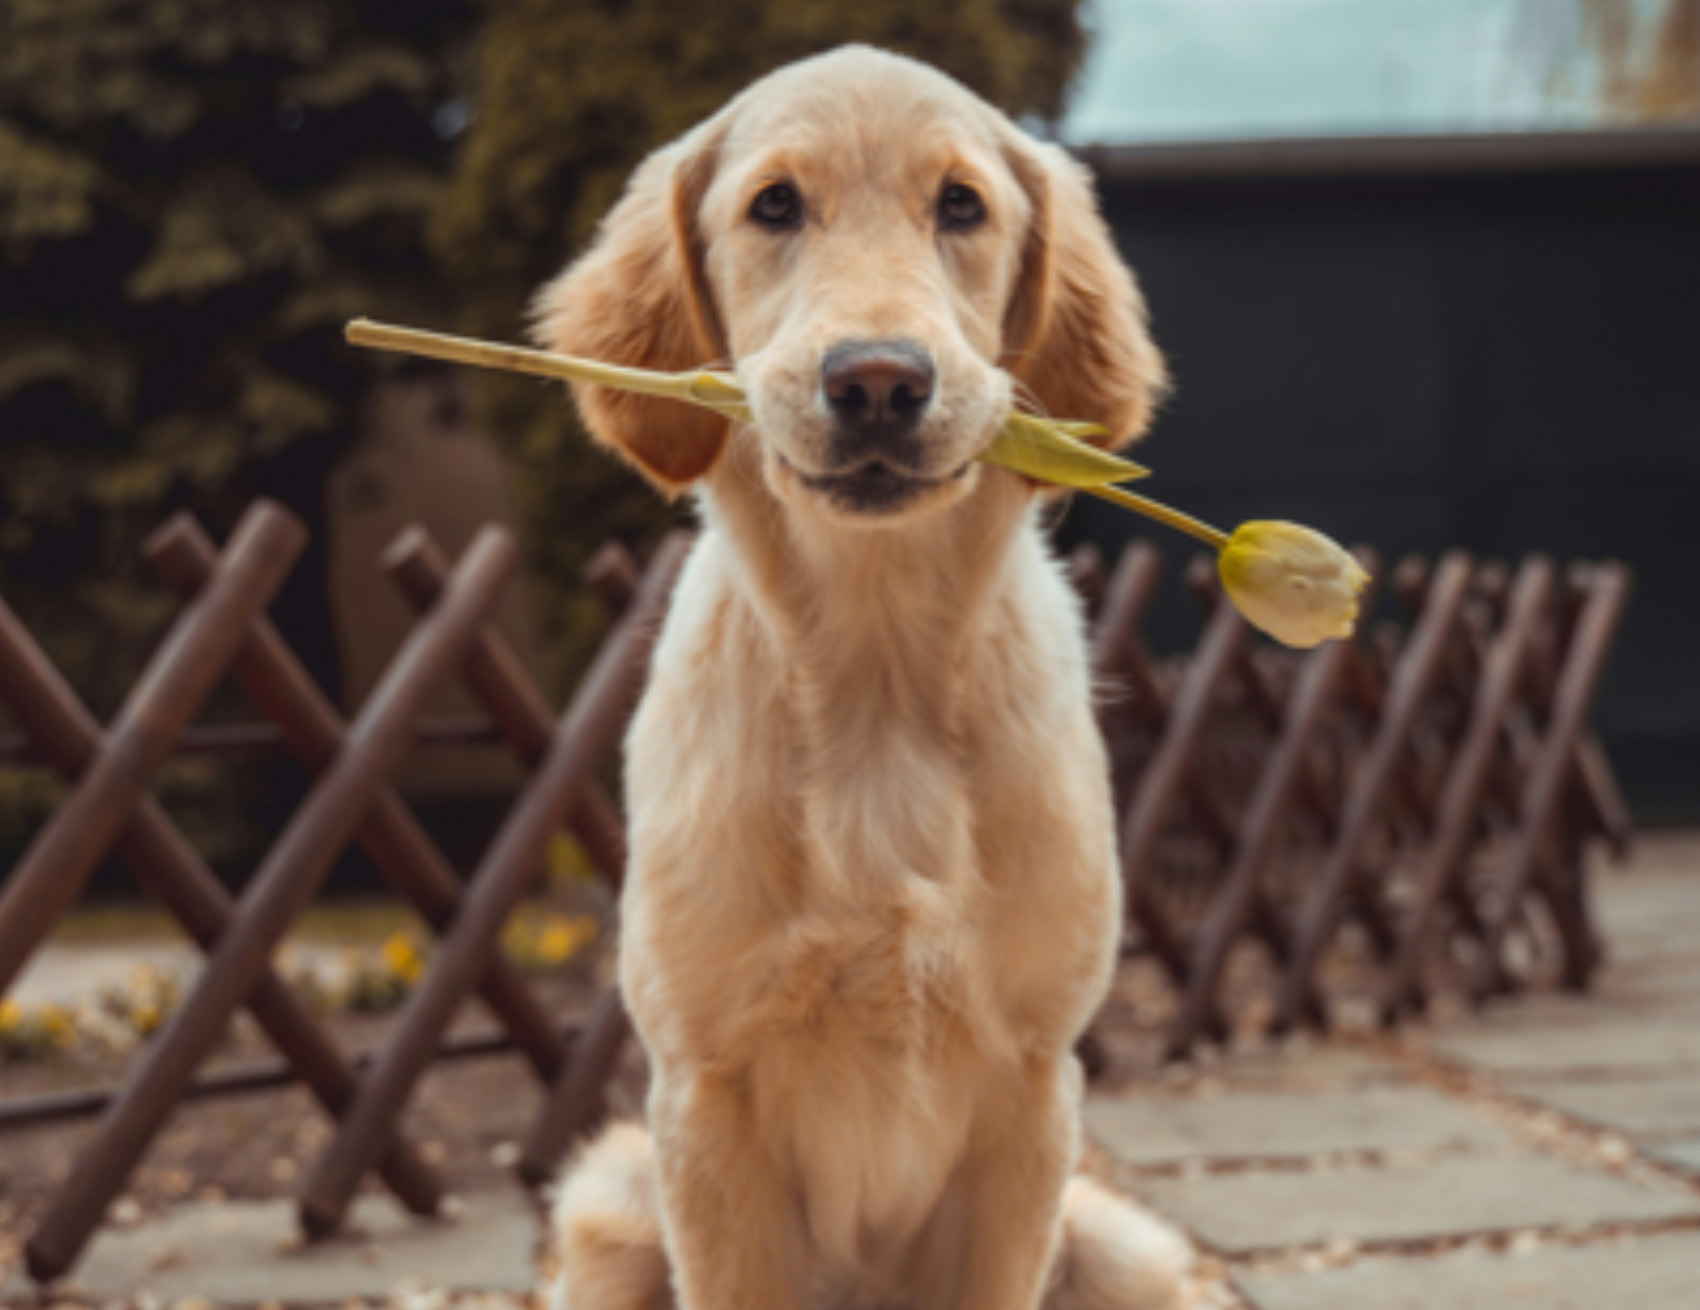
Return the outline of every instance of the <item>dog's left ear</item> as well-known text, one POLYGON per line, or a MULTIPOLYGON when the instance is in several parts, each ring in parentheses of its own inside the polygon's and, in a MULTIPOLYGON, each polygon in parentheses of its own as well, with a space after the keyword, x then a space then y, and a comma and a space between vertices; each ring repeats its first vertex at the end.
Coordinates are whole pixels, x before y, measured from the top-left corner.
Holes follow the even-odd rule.
POLYGON ((1149 336, 1147 308, 1136 282, 1120 256, 1096 202, 1088 170, 1057 147, 1022 138, 1009 142, 1004 154, 1031 201, 1032 216, 1016 287, 1004 324, 1004 362, 1012 374, 1036 395, 1051 418, 1095 421, 1109 430, 1111 448, 1127 446, 1144 432, 1169 383, 1163 357, 1149 336))
MULTIPOLYGON (((603 221, 590 248, 535 298, 533 336, 543 348, 624 366, 669 372, 696 368, 725 354, 721 330, 704 274, 696 211, 711 179, 719 131, 712 122, 651 156, 634 174, 623 196, 603 221)), ((660 490, 674 494, 710 471, 725 445, 730 425, 717 414, 687 404, 574 383, 574 393, 593 436, 628 459, 660 490)))

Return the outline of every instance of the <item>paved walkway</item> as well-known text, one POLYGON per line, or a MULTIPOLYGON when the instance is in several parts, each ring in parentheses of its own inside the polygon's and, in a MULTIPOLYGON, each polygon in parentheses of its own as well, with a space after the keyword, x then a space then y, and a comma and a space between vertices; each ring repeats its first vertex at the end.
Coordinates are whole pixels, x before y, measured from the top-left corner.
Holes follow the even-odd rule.
POLYGON ((1219 1280, 1219 1303, 1268 1310, 1668 1310, 1700 1306, 1700 834, 1645 837, 1631 873, 1605 873, 1596 884, 1598 909, 1612 958, 1595 996, 1532 996, 1386 1040, 1370 1038, 1236 1058, 1091 1100, 1087 1126, 1122 1183, 1190 1232, 1219 1280))
MULTIPOLYGON (((1210 1303, 1239 1310, 1678 1310, 1700 1306, 1700 833, 1644 837, 1631 873, 1602 875, 1596 898, 1613 959, 1595 996, 1534 996, 1393 1038, 1316 1043, 1220 1060, 1089 1099, 1088 1129, 1118 1182, 1176 1221, 1200 1244, 1210 1303)), ((286 1202, 186 1207, 159 1221, 104 1229, 77 1275, 80 1293, 55 1304, 104 1304, 145 1291, 148 1305, 385 1304, 410 1310, 521 1305, 532 1276, 537 1214, 518 1191, 470 1196, 459 1219, 423 1225, 406 1220, 380 1197, 363 1202, 354 1232, 338 1242, 301 1249, 286 1202)), ((0 1303, 29 1295, 15 1274, 0 1303)))

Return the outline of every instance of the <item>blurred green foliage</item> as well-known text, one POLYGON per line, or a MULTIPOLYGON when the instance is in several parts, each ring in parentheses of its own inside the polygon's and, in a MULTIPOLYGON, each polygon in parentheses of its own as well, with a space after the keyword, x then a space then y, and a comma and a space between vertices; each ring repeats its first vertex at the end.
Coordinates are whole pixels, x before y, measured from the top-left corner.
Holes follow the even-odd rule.
MULTIPOLYGON (((353 411, 375 364, 340 343, 341 322, 360 312, 419 322, 450 321, 449 302, 424 238, 450 169, 476 10, 468 0, 6 0, 0 7, 0 591, 78 690, 103 716, 117 706, 175 607, 136 563, 142 537, 174 509, 189 507, 221 535, 255 494, 276 495, 317 530, 273 612, 316 675, 334 684, 336 667, 323 579, 322 482, 354 431, 353 411)), ((243 852, 264 836, 271 785, 182 764, 169 781, 197 841, 215 857, 243 852)), ((54 789, 39 778, 0 773, 0 846, 14 851, 54 789)))
MULTIPOLYGON (((275 495, 308 519, 315 537, 272 612, 311 670, 334 688, 336 667, 324 587, 323 483, 358 426, 358 404, 381 360, 345 347, 340 328, 356 314, 518 339, 528 295, 586 240, 635 163, 778 64, 853 40, 922 56, 1014 113, 1054 118, 1085 46, 1076 0, 439 0, 0 0, 0 592, 102 717, 131 685, 175 606, 136 563, 144 533, 185 506, 221 535, 255 494, 275 495)), ((485 417, 519 472, 548 682, 560 692, 602 635, 602 612, 578 582, 586 556, 610 532, 642 544, 672 515, 650 492, 583 441, 559 389, 484 378, 485 417)), ((196 841, 214 857, 243 863, 293 803, 293 780, 180 762, 167 789, 196 841)), ((59 789, 41 776, 0 770, 0 860, 25 840, 59 789)))
MULTIPOLYGON (((477 51, 477 115, 458 156, 453 181, 434 229, 436 250, 460 288, 464 330, 504 341, 520 338, 529 295, 583 244, 639 159, 709 115, 750 82, 784 63, 849 42, 863 42, 923 58, 1016 115, 1054 120, 1086 47, 1079 0, 628 0, 617 3, 565 3, 561 0, 486 0, 477 51)), ((549 678, 558 686, 580 668, 600 634, 600 609, 578 584, 578 571, 598 542, 611 533, 642 540, 674 517, 636 478, 585 442, 560 388, 492 374, 479 380, 489 421, 517 467, 531 560, 540 593, 536 616, 549 678)))
MULTIPOLYGON (((447 306, 423 239, 453 154, 441 117, 457 96, 475 9, 461 0, 10 0, 0 7, 0 543, 0 590, 48 642, 77 687, 110 704, 169 608, 132 573, 139 537, 171 509, 190 504, 221 529, 256 491, 276 494, 316 521, 318 486, 351 432, 350 411, 371 366, 339 343, 340 324, 357 312, 442 321, 447 306)), ((308 619, 324 589, 310 559, 295 590, 308 619)), ((326 636, 318 638, 317 672, 331 673, 326 636)))

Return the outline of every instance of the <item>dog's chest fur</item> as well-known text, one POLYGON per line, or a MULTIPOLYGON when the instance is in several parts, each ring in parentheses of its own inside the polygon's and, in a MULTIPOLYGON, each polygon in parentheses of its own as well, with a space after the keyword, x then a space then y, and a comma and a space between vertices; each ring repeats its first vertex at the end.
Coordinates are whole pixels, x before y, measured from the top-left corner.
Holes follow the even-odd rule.
POLYGON ((996 1094, 999 1070, 1064 1052, 1102 994, 1120 928, 1104 759, 1091 716, 1076 606, 1030 526, 1003 557, 986 563, 981 595, 940 603, 942 579, 849 568, 825 602, 803 597, 786 613, 749 587, 732 539, 711 532, 688 566, 628 748, 634 860, 623 907, 622 982, 660 1078, 710 1077, 740 1086, 765 1138, 787 1155, 817 1243, 846 1260, 914 1231, 935 1207, 974 1127, 977 1098, 996 1094))

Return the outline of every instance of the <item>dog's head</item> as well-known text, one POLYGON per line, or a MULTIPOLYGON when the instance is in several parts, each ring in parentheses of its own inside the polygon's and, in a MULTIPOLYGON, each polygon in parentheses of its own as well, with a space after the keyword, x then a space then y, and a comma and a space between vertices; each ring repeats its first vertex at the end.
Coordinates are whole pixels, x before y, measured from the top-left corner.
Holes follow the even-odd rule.
MULTIPOLYGON (((966 495, 983 467, 973 463, 1012 406, 1012 379, 1044 413, 1102 423, 1121 446, 1141 434, 1165 378, 1162 360, 1146 333, 1144 304, 1096 208, 1086 172, 1055 147, 1037 143, 956 82, 914 61, 854 46, 785 68, 755 84, 712 119, 644 163, 585 255, 539 295, 538 339, 552 350, 667 372, 732 363, 748 393, 763 479, 780 499, 863 525, 893 523, 966 495)), ((577 391, 591 430, 666 490, 676 491, 710 472, 728 443, 729 423, 709 412, 585 385, 577 391)))

